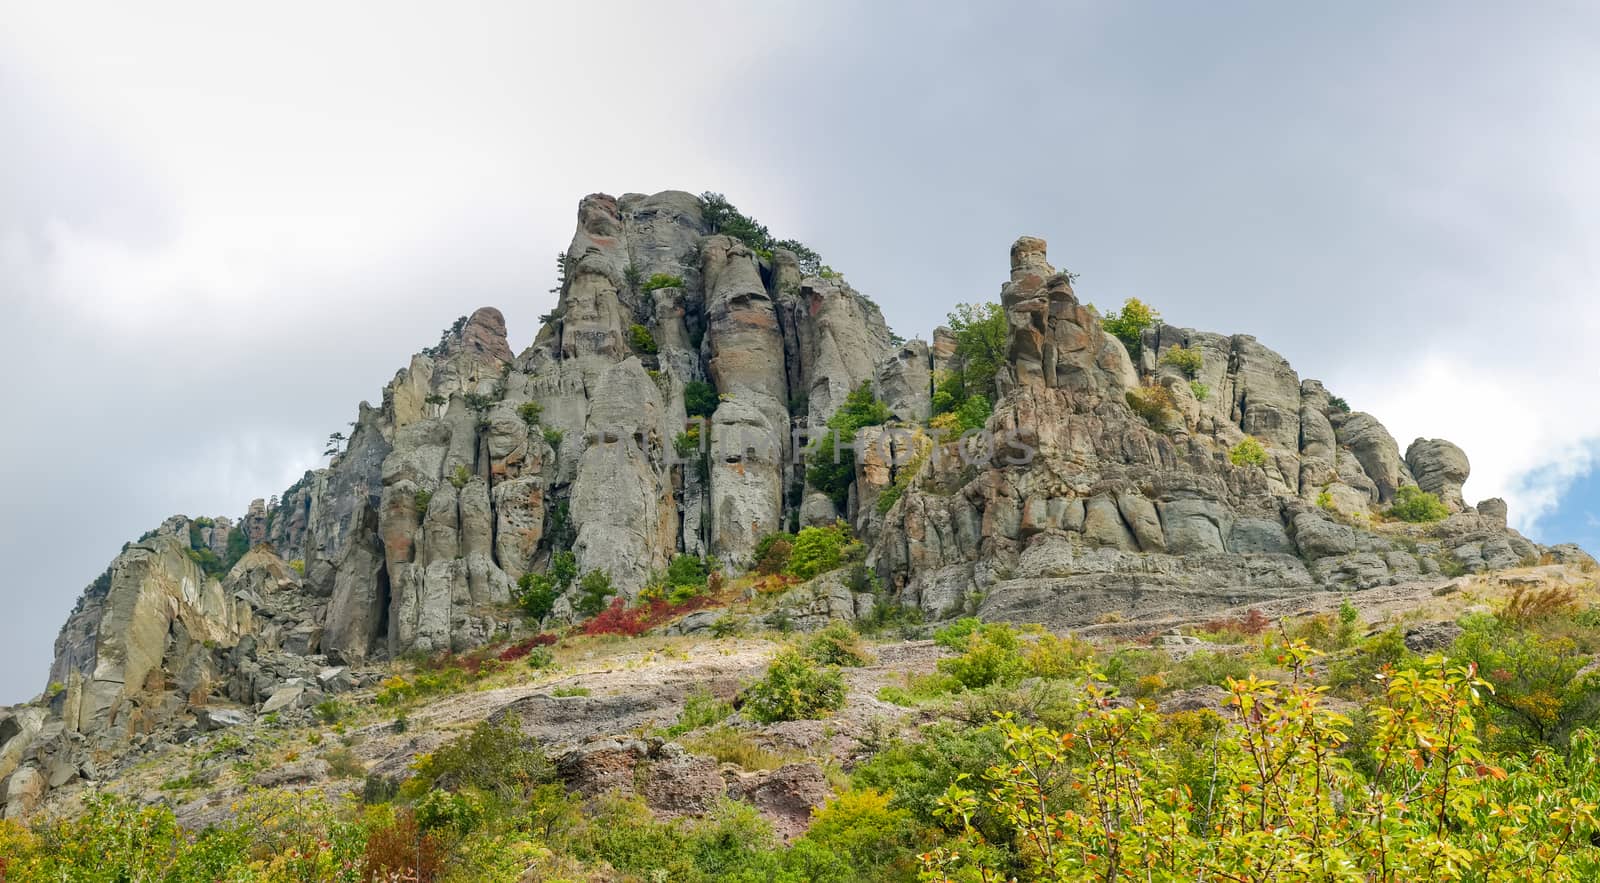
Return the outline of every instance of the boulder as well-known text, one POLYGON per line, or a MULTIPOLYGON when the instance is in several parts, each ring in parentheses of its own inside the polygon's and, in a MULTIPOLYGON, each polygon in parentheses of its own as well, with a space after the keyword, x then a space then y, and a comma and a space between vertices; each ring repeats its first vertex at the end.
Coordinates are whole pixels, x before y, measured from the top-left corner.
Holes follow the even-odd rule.
POLYGON ((1470 465, 1464 452, 1457 445, 1442 439, 1429 439, 1417 438, 1406 450, 1405 461, 1419 488, 1435 495, 1453 511, 1461 511, 1466 507, 1462 495, 1462 487, 1470 473, 1470 465))
POLYGON ((196 711, 196 719, 202 731, 213 731, 250 724, 253 719, 250 714, 242 709, 219 707, 202 707, 196 711))
POLYGON ((316 784, 327 780, 330 772, 329 764, 319 757, 305 760, 278 765, 258 773, 251 779, 251 784, 260 788, 280 788, 288 786, 316 784))

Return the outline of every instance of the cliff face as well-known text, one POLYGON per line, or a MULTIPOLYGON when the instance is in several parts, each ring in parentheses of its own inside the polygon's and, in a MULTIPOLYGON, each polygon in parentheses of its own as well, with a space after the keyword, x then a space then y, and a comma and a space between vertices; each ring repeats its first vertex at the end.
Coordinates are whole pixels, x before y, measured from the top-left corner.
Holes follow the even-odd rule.
MULTIPOLYGON (((970 609, 983 616, 1079 627, 1111 619, 1161 620, 1260 599, 1426 578, 1449 569, 1486 570, 1572 549, 1543 550, 1506 527, 1503 502, 1465 503, 1466 456, 1448 441, 1418 439, 1405 453, 1371 415, 1350 412, 1255 339, 1160 326, 1147 330, 1134 359, 1049 264, 1042 239, 1018 239, 1002 294, 1009 348, 987 434, 934 444, 923 435, 934 379, 956 359, 954 338, 941 328, 930 343, 893 339, 877 307, 832 273, 805 275, 794 252, 761 250, 709 228, 700 198, 671 192, 583 199, 557 305, 525 352, 513 354, 500 311, 487 307, 465 317, 394 376, 377 407, 362 403, 352 435, 330 463, 238 520, 173 518, 125 550, 82 598, 58 639, 47 706, 0 711, 0 806, 24 813, 48 787, 104 776, 128 748, 179 736, 232 706, 264 712, 307 704, 367 661, 483 645, 518 628, 506 607, 518 578, 570 548, 581 571, 604 570, 629 598, 678 553, 709 554, 741 569, 763 533, 845 517, 868 543, 868 562, 898 598, 935 618, 970 609), (820 428, 860 384, 869 383, 903 426, 862 430, 856 478, 844 512, 805 482, 795 431, 820 428), (1374 530, 1366 520, 1413 484, 1438 495, 1453 513, 1424 536, 1374 530), (1154 427, 1129 406, 1152 387, 1166 391, 1167 425, 1154 427), (1228 452, 1248 435, 1265 446, 1265 464, 1233 465, 1228 452), (1200 354, 1192 376, 1167 356, 1177 346, 1200 354), (700 437, 685 433, 694 407, 710 411, 700 437), (881 514, 875 500, 893 481, 904 490, 881 514)), ((871 608, 845 596, 835 616, 871 608)))
POLYGON ((1226 336, 1163 325, 1145 330, 1136 361, 1075 296, 1069 277, 1048 265, 1044 241, 1023 237, 1011 250, 1011 276, 1001 291, 1008 324, 1009 364, 1002 374, 1003 396, 989 425, 999 451, 949 444, 925 466, 877 528, 871 560, 907 601, 935 616, 969 608, 981 616, 1080 627, 1111 621, 1178 619, 1218 608, 1324 590, 1361 589, 1455 572, 1512 567, 1548 552, 1507 528, 1504 502, 1493 499, 1468 507, 1460 494, 1470 468, 1461 449, 1443 440, 1416 440, 1402 459, 1393 437, 1369 414, 1348 411, 1315 380, 1302 380, 1283 358, 1246 335, 1226 336), (1373 528, 1372 518, 1408 485, 1438 494, 1452 514, 1428 529, 1373 528), (1149 398, 1152 387, 1164 391, 1169 424, 1158 430, 1131 410, 1129 396, 1149 398), (1261 442, 1267 456, 1260 466, 1232 464, 1228 453, 1249 435, 1261 442), (1199 366, 1185 371, 1170 354, 1177 346, 1199 353, 1199 366))

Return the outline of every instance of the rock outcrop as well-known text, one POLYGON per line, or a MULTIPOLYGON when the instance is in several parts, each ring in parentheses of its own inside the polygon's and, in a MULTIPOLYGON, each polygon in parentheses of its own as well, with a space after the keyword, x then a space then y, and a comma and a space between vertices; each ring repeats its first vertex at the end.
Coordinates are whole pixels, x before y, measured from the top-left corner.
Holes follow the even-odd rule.
MULTIPOLYGON (((818 262, 712 230, 697 196, 673 192, 583 198, 557 302, 526 351, 512 350, 502 314, 489 306, 461 319, 393 376, 376 406, 361 403, 350 436, 327 464, 235 519, 174 517, 127 547, 84 593, 58 638, 50 686, 40 704, 0 712, 0 805, 12 816, 30 811, 51 787, 104 775, 108 757, 155 740, 237 725, 257 715, 297 715, 373 674, 362 666, 414 653, 460 652, 514 634, 523 624, 510 607, 518 579, 570 551, 581 573, 600 571, 630 600, 677 555, 715 555, 726 567, 745 568, 763 534, 846 519, 866 545, 866 562, 884 589, 935 618, 960 612, 1073 627, 1122 618, 1163 619, 1332 588, 1365 588, 1459 570, 1495 570, 1545 555, 1576 560, 1579 550, 1544 550, 1507 528, 1504 501, 1463 502, 1468 459, 1449 441, 1417 439, 1405 453, 1374 416, 1353 411, 1252 337, 1156 325, 1132 347, 1107 334, 1035 237, 1017 239, 1001 294, 1008 355, 996 378, 997 400, 985 431, 959 439, 931 439, 932 387, 959 359, 954 335, 940 327, 929 342, 894 338, 876 305, 818 262), (863 385, 885 402, 894 420, 859 433, 853 483, 843 505, 807 484, 798 449, 863 385), (1453 514, 1427 529, 1372 528, 1402 486, 1437 493, 1453 514), (1265 462, 1235 465, 1228 454, 1249 435, 1261 443, 1265 462)), ((817 783, 728 782, 696 760, 628 749, 630 770, 647 760, 666 811, 694 810, 705 795, 751 793, 803 815, 817 783), (680 793, 670 780, 693 774, 706 786, 680 793)), ((819 576, 793 617, 804 625, 869 614, 878 602, 865 577, 819 576)), ((556 601, 554 618, 571 615, 571 597, 556 601)))
POLYGON ((934 618, 974 607, 980 616, 1074 627, 1124 619, 1157 620, 1332 588, 1363 588, 1424 578, 1445 569, 1498 570, 1538 556, 1538 548, 1506 527, 1503 503, 1481 515, 1461 503, 1467 460, 1450 442, 1418 440, 1403 460, 1391 434, 1371 415, 1349 412, 1316 381, 1301 379, 1283 358, 1247 335, 1224 336, 1158 324, 1144 332, 1136 361, 1076 297, 1069 277, 1049 266, 1044 240, 1024 236, 1011 249, 1011 276, 1001 290, 1009 328, 1010 366, 985 439, 941 444, 883 520, 868 558, 884 583, 934 618), (1400 488, 1410 484, 1438 494, 1457 514, 1428 528, 1370 528, 1400 488), (1267 452, 1262 464, 1234 465, 1229 452, 1248 435, 1267 452), (1189 368, 1168 353, 1178 346, 1201 357, 1189 368), (1133 400, 1159 402, 1155 414, 1142 417, 1131 408, 1133 400))

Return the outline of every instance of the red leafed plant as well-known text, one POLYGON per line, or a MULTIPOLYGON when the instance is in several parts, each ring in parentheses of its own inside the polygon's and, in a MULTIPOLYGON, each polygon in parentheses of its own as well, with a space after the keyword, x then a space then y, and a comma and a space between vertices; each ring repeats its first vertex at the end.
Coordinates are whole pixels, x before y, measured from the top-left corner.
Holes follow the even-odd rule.
POLYGON ((559 636, 553 633, 541 632, 509 647, 500 653, 498 657, 500 661, 505 662, 515 661, 526 657, 536 647, 553 645, 559 640, 559 636))
POLYGON ((1247 636, 1259 635, 1273 624, 1273 620, 1255 608, 1250 608, 1243 617, 1226 617, 1210 620, 1201 625, 1201 630, 1216 633, 1234 630, 1247 636))
POLYGON ((582 625, 579 631, 587 635, 615 634, 633 637, 640 635, 676 615, 706 606, 712 599, 707 596, 696 596, 677 604, 658 598, 630 608, 621 597, 613 599, 609 607, 582 625))

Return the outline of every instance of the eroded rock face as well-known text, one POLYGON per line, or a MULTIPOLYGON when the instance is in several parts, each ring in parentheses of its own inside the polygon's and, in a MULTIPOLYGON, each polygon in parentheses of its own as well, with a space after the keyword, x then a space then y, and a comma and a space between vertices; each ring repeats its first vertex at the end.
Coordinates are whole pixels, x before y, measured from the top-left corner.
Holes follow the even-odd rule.
POLYGON ((938 448, 878 528, 869 559, 883 581, 931 616, 944 616, 980 598, 979 616, 1079 628, 1109 619, 1171 619, 1331 587, 1368 587, 1426 578, 1447 558, 1470 570, 1497 569, 1527 559, 1533 545, 1505 527, 1503 506, 1436 524, 1406 548, 1346 523, 1379 512, 1401 487, 1426 481, 1457 508, 1467 462, 1449 442, 1418 441, 1405 461, 1389 433, 1371 415, 1349 412, 1316 381, 1300 378, 1284 359, 1247 335, 1225 336, 1160 325, 1143 332, 1138 366, 1073 294, 1070 279, 1050 266, 1043 240, 1024 236, 1011 248, 1011 275, 1001 292, 1008 319, 1012 377, 989 424, 994 445, 950 444, 938 448), (1133 413, 1126 397, 1159 386, 1172 403, 1155 426, 1133 413), (1255 437, 1267 452, 1266 464, 1234 466, 1227 455, 1246 435, 1255 437), (1176 346, 1201 356, 1198 367, 1167 356, 1176 346), (1030 456, 1011 456, 1020 445, 1030 456))
POLYGON ((1470 464, 1464 452, 1451 442, 1441 439, 1418 439, 1412 442, 1406 452, 1405 461, 1418 486, 1424 491, 1433 493, 1454 512, 1466 508, 1461 489, 1470 474, 1470 464))
POLYGON ((200 644, 232 645, 253 627, 250 605, 228 594, 220 581, 206 577, 186 553, 186 544, 173 534, 162 534, 128 548, 112 565, 105 593, 80 609, 58 639, 57 662, 52 671, 53 681, 67 688, 61 716, 74 732, 131 734, 151 725, 155 707, 160 705, 167 671, 182 669, 181 656, 200 644), (183 634, 178 646, 168 647, 175 630, 183 634))
MULTIPOLYGON (((1504 501, 1462 502, 1467 458, 1450 442, 1418 439, 1405 454, 1373 416, 1355 412, 1254 338, 1159 325, 1144 331, 1135 357, 1103 328, 1034 236, 1016 240, 1001 295, 1009 336, 988 436, 938 442, 898 425, 865 428, 853 484, 843 507, 806 484, 795 432, 822 427, 851 391, 868 384, 902 424, 928 420, 934 378, 954 364, 956 339, 941 327, 929 342, 894 343, 877 306, 834 274, 807 276, 791 251, 764 252, 708 228, 696 196, 673 192, 584 197, 564 260, 559 301, 521 354, 512 349, 501 312, 488 306, 460 319, 393 377, 377 406, 361 403, 350 436, 330 462, 235 519, 173 517, 126 549, 85 593, 58 638, 48 706, 0 712, 0 801, 9 815, 30 811, 50 788, 96 774, 96 762, 161 729, 222 727, 267 712, 308 720, 312 705, 359 682, 351 667, 417 652, 463 651, 512 634, 523 623, 507 611, 519 578, 571 550, 581 571, 602 570, 628 599, 677 554, 712 555, 739 569, 764 533, 843 519, 855 528, 881 584, 932 619, 962 613, 1073 628, 1123 618, 1158 619, 1325 590, 1430 578, 1447 565, 1483 572, 1538 560, 1589 561, 1579 549, 1538 547, 1507 527, 1504 501), (1411 483, 1439 494, 1455 514, 1399 541, 1356 527, 1411 483), (1251 435, 1268 451, 1263 465, 1232 465, 1228 451, 1251 435), (1129 393, 1172 403, 1148 421, 1129 408, 1129 393)), ((671 748, 620 744, 594 754, 596 775, 624 767, 661 813, 694 812, 713 796, 735 795, 764 806, 782 828, 805 814, 826 783, 805 769, 735 780, 671 748)), ((796 623, 868 615, 879 600, 836 572, 819 578, 784 604, 796 623)), ((524 709, 561 722, 566 713, 646 724, 662 711, 613 696, 596 703, 537 696, 524 709)), ((570 615, 571 597, 557 600, 554 620, 570 615)), ((710 628, 709 613, 680 628, 710 628)))
POLYGON ((903 344, 878 366, 876 378, 876 391, 879 398, 886 403, 897 420, 914 423, 925 422, 931 417, 931 396, 933 384, 929 346, 921 340, 911 340, 903 344))

